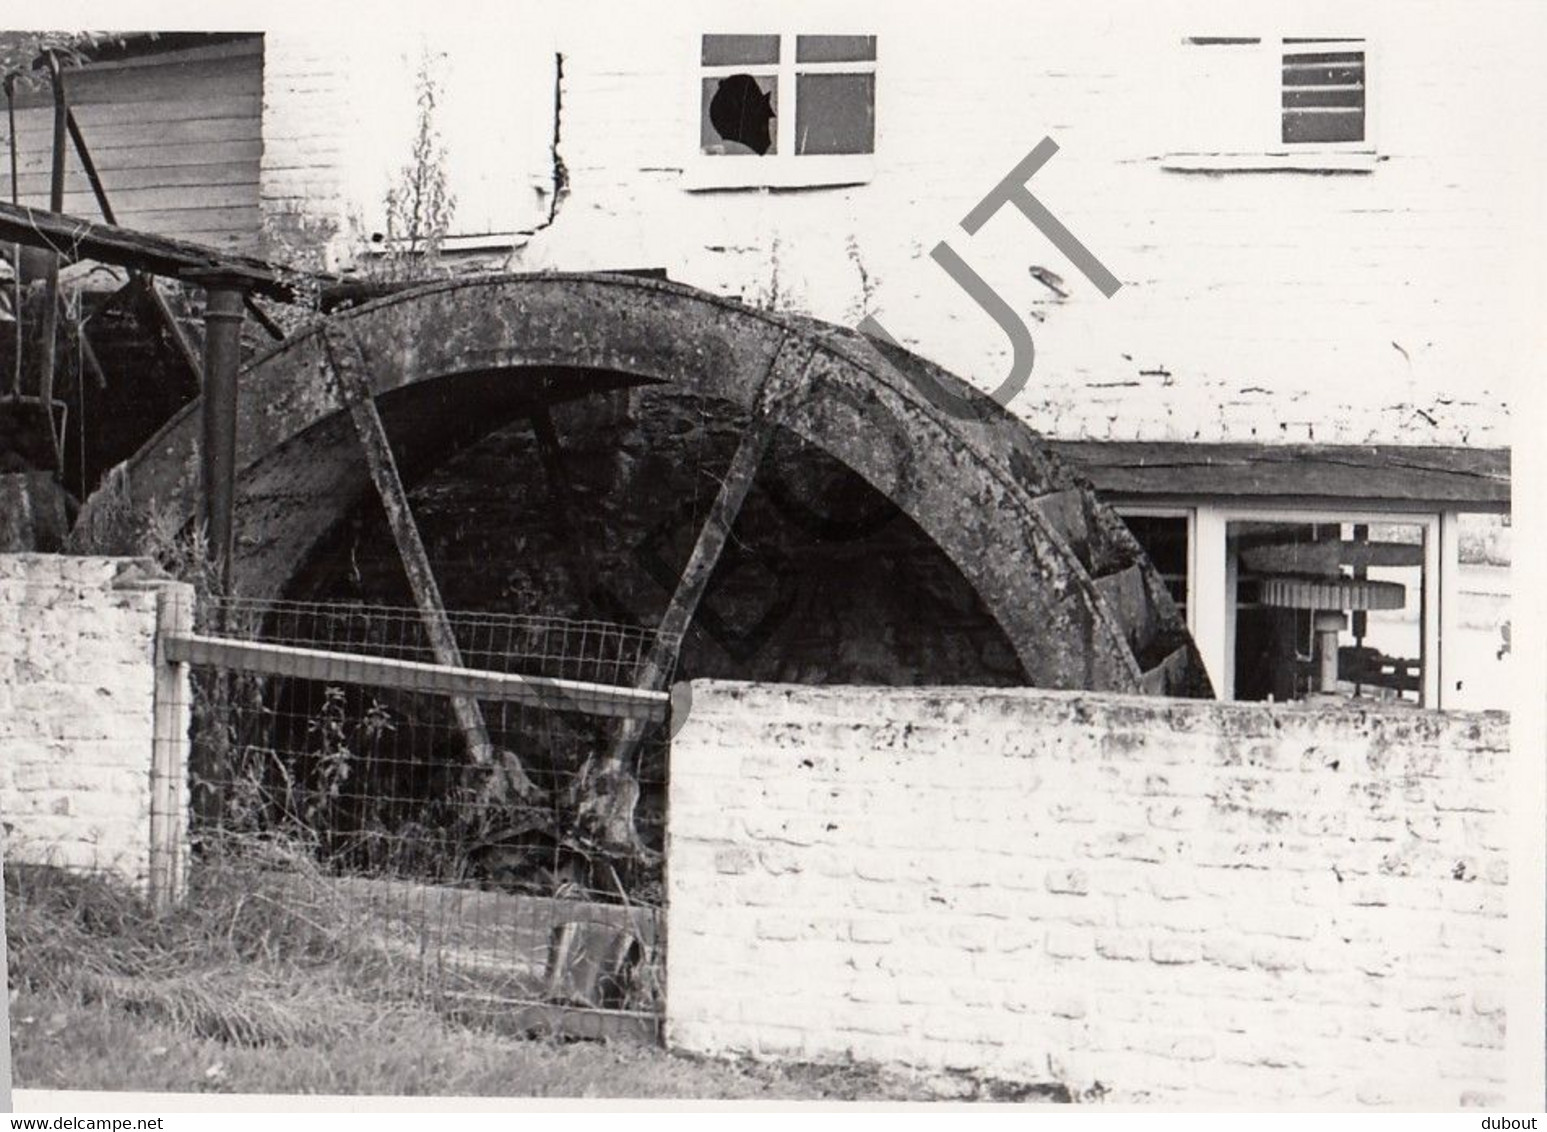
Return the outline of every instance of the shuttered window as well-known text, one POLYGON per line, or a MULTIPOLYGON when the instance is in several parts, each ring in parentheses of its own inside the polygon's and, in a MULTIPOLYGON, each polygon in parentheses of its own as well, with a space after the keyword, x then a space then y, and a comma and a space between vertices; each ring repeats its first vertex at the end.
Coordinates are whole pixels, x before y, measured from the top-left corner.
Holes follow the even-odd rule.
POLYGON ((1282 56, 1282 101, 1281 140, 1286 144, 1328 144, 1364 142, 1366 135, 1366 58, 1362 41, 1329 41, 1285 38, 1282 56))
POLYGON ((1376 167, 1377 108, 1380 94, 1378 47, 1362 38, 1339 36, 1307 37, 1196 35, 1183 38, 1184 52, 1170 90, 1174 101, 1174 133, 1162 163, 1165 168, 1184 170, 1299 170, 1368 172, 1376 167))

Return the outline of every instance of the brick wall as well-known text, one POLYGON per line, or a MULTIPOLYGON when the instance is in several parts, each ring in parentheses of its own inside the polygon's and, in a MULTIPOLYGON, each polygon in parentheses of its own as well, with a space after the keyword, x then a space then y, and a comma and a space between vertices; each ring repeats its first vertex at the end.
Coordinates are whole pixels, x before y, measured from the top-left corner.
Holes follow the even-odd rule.
MULTIPOLYGON (((905 6, 789 5, 749 23, 686 7, 621 16, 555 8, 555 40, 566 55, 562 147, 572 190, 558 221, 517 254, 516 266, 571 269, 661 265, 682 282, 849 325, 872 313, 904 344, 991 390, 1011 369, 1006 338, 928 256, 945 239, 1026 319, 1036 341, 1035 373, 1011 407, 1049 436, 1121 440, 1507 445, 1507 388, 1530 348, 1496 329, 1521 302, 1520 268, 1506 232, 1481 222, 1476 207, 1501 216, 1524 204, 1503 128, 1447 129, 1443 121, 1505 122, 1520 73, 1510 69, 1507 27, 1479 29, 1463 4, 1427 5, 1424 22, 1324 6, 1283 23, 1224 4, 1125 13, 1068 0, 1040 5, 1034 29, 1020 4, 992 0, 959 19, 941 9, 924 19, 905 6), (698 135, 693 46, 700 32, 749 29, 863 31, 878 35, 876 167, 868 184, 797 192, 687 191, 682 173, 698 135), (1226 26, 1248 35, 1367 35, 1381 59, 1371 79, 1377 163, 1367 172, 1325 176, 1280 172, 1182 172, 1167 166, 1166 155, 1206 145, 1209 119, 1187 77, 1204 65, 1181 39, 1226 26), (1009 208, 970 238, 957 221, 1045 135, 1061 148, 1033 181, 1040 198, 1125 284, 1108 301, 1022 217, 1009 208), (1475 256, 1476 291, 1454 287, 1455 271, 1475 256), (1063 280, 1058 291, 1037 280, 1040 270, 1063 280)), ((1279 99, 1225 79, 1206 96, 1210 105, 1239 107, 1262 95, 1271 116, 1279 99)))
POLYGON ((691 711, 672 752, 668 1041, 686 1051, 824 1060, 856 1058, 1094 1090, 1115 1099, 1207 1104, 1396 1104, 1432 1109, 1491 1102, 1504 1092, 1506 716, 1183 702, 1016 690, 806 688, 694 682, 691 711))
POLYGON ((985 0, 968 17, 859 4, 790 4, 747 21, 696 4, 626 10, 522 1, 491 17, 441 11, 360 37, 349 28, 317 27, 302 40, 270 36, 265 117, 265 207, 371 214, 405 153, 413 111, 401 58, 413 59, 420 37, 444 53, 448 77, 483 66, 489 43, 515 51, 483 129, 526 123, 506 145, 458 140, 456 115, 443 115, 452 192, 485 197, 492 176, 520 206, 509 267, 519 270, 661 267, 684 283, 848 325, 872 313, 902 342, 991 390, 1010 369, 1005 336, 928 257, 937 240, 950 243, 1028 322, 1036 341, 1036 372, 1012 407, 1050 436, 1123 440, 1507 445, 1507 391, 1531 349, 1499 327, 1531 325, 1512 218, 1532 203, 1512 125, 1529 64, 1508 21, 1482 22, 1459 0, 1426 5, 1423 19, 1324 4, 1285 23, 1222 3, 1192 6, 1185 19, 1158 6, 1115 19, 1108 8, 1067 0, 1042 5, 1035 28, 1012 0, 985 0), (683 174, 699 139, 698 36, 707 31, 834 31, 878 35, 875 176, 863 185, 790 192, 690 190, 683 174), (1199 102, 1278 113, 1278 93, 1224 76, 1202 95, 1190 78, 1209 64, 1181 40, 1226 29, 1233 35, 1364 35, 1379 56, 1370 78, 1376 160, 1364 171, 1324 176, 1293 172, 1180 171, 1166 157, 1207 147, 1214 134, 1199 102), (1061 148, 1034 180, 1041 199, 1126 285, 1108 301, 1013 209, 970 238, 958 220, 1045 135, 1061 148), (568 174, 568 194, 551 226, 533 190, 551 183, 554 134, 568 174), (550 47, 565 57, 558 131, 550 47))
POLYGON ((189 588, 161 576, 147 560, 18 554, 0 556, 0 815, 6 827, 5 859, 113 872, 137 885, 150 881, 153 832, 175 844, 177 833, 161 820, 185 812, 186 779, 180 754, 188 735, 186 672, 158 671, 154 652, 159 608, 166 595, 188 597, 189 588), (152 773, 156 757, 162 757, 165 779, 152 773))
POLYGON ((339 253, 347 217, 344 187, 350 104, 345 77, 328 53, 328 44, 308 35, 272 31, 265 36, 263 92, 263 148, 260 177, 260 204, 266 253, 285 262, 318 262, 332 266, 339 253))

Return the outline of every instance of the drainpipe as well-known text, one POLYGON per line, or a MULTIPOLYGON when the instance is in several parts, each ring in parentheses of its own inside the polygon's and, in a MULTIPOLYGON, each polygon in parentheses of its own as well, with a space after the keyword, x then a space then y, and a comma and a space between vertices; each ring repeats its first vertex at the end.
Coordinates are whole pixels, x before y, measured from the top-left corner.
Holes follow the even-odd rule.
MULTIPOLYGON (((49 253, 47 261, 39 362, 38 396, 42 407, 55 459, 55 468, 62 472, 63 462, 60 440, 54 429, 53 393, 57 330, 60 258, 57 253, 49 253)), ((53 95, 54 115, 49 210, 57 215, 63 211, 65 178, 65 147, 68 113, 64 83, 57 55, 51 51, 45 55, 53 95)))
MULTIPOLYGON (((13 300, 14 328, 15 332, 13 368, 10 396, 13 400, 22 397, 23 373, 23 342, 22 245, 16 242, 12 247, 13 300)), ((14 101, 16 74, 11 72, 4 77, 4 91, 6 96, 9 137, 11 204, 19 205, 18 144, 17 140, 14 101)))
POLYGON ((184 273, 182 277, 203 286, 206 293, 205 313, 204 380, 201 403, 202 419, 202 512, 209 548, 217 564, 222 594, 229 596, 233 537, 234 486, 236 455, 238 374, 240 362, 240 337, 245 315, 245 301, 255 277, 237 271, 208 269, 184 273))

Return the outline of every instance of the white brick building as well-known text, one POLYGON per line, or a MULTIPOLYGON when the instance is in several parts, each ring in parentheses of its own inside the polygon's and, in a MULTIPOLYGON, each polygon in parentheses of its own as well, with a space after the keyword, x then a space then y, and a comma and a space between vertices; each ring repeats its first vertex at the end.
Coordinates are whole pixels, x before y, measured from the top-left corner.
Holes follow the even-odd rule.
POLYGON ((1508 20, 1478 21, 1464 4, 1426 4, 1389 19, 1381 9, 1310 5, 1289 25, 1228 6, 1147 14, 1110 6, 977 4, 964 13, 914 6, 784 4, 757 16, 702 3, 643 10, 519 3, 484 24, 461 18, 267 31, 263 36, 258 205, 270 255, 324 247, 333 266, 368 265, 387 187, 409 156, 415 122, 414 72, 426 62, 441 86, 435 117, 456 208, 447 245, 452 269, 662 269, 672 280, 850 326, 871 315, 902 343, 991 389, 1012 365, 1008 338, 929 255, 945 240, 1031 330, 1036 366, 1011 407, 1083 464, 1172 578, 1218 690, 1241 698, 1296 697, 1312 650, 1310 611, 1271 608, 1252 580, 1294 558, 1283 546, 1332 537, 1343 573, 1401 585, 1396 608, 1352 613, 1339 637, 1355 687, 1447 707, 1501 707, 1507 633, 1509 391, 1526 353, 1505 328, 1525 324, 1512 230, 1528 201, 1507 128, 1521 83, 1508 20), (1044 137, 1059 149, 1033 176, 1032 191, 1123 284, 1110 299, 1023 217, 1006 207, 970 236, 958 222, 1044 137), (723 140, 710 119, 713 94, 734 75, 749 75, 776 110, 765 155, 723 140))

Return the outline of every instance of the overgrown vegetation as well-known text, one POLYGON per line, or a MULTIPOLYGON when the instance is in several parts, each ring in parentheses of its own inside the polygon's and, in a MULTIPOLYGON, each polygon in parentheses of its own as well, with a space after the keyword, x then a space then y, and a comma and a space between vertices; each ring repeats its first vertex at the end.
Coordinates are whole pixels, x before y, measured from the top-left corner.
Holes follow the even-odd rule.
POLYGON ((45 31, 0 31, 0 78, 13 75, 18 86, 45 85, 48 81, 46 69, 34 69, 35 60, 52 51, 63 65, 77 65, 88 61, 93 51, 106 45, 122 44, 124 37, 118 34, 93 31, 45 31))
POLYGON ((102 877, 78 877, 45 866, 5 866, 15 1082, 18 1087, 164 1091, 853 1100, 919 1100, 978 1095, 954 1080, 931 1082, 860 1065, 770 1065, 708 1061, 668 1053, 654 1045, 523 1039, 454 1024, 436 1011, 407 964, 376 946, 340 915, 327 879, 271 843, 252 842, 241 852, 203 863, 193 876, 189 898, 162 919, 151 916, 136 897, 102 877))
POLYGON ((435 118, 442 88, 436 73, 436 59, 425 49, 420 57, 414 80, 417 109, 415 128, 409 159, 399 170, 396 181, 386 192, 386 245, 381 261, 381 276, 390 280, 432 275, 455 212, 456 201, 447 177, 447 153, 435 118))
MULTIPOLYGON (((576 820, 574 789, 584 756, 616 740, 612 721, 568 713, 511 707, 490 712, 487 722, 499 741, 520 746, 542 789, 538 799, 515 799, 487 789, 490 769, 471 762, 445 699, 299 680, 223 674, 197 668, 193 674, 193 740, 189 771, 195 844, 213 843, 226 835, 280 837, 335 874, 387 876, 553 897, 659 907, 663 901, 660 853, 664 840, 663 815, 648 806, 633 811, 647 853, 631 857, 591 843, 576 820)), ((114 538, 195 587, 197 629, 256 640, 263 628, 254 609, 225 602, 222 581, 201 531, 159 507, 135 514, 126 508, 114 538), (215 609, 222 609, 222 624, 210 623, 215 609)), ((656 727, 640 742, 634 774, 659 784, 665 776, 665 740, 656 727)), ((405 642, 383 636, 378 651, 392 654, 405 642)), ((388 616, 366 630, 389 632, 398 623, 388 616)), ((523 652, 543 652, 535 644, 511 642, 523 652)))
POLYGON ((294 289, 295 301, 277 307, 270 313, 287 335, 294 334, 318 316, 322 309, 322 294, 317 274, 335 269, 329 250, 342 256, 344 275, 366 287, 354 302, 374 296, 376 285, 388 289, 445 275, 441 252, 455 215, 457 202, 448 177, 448 152, 437 120, 442 91, 438 70, 440 57, 422 49, 414 77, 416 113, 409 153, 381 195, 382 221, 379 230, 352 207, 343 222, 315 214, 303 203, 264 211, 262 244, 267 257, 285 267, 280 276, 294 289))
POLYGON ((77 876, 51 867, 7 863, 5 870, 10 979, 14 989, 51 995, 81 1006, 106 1005, 195 1036, 242 1045, 289 1044, 342 1038, 414 1003, 417 987, 387 952, 362 940, 324 879, 307 861, 273 844, 255 841, 202 861, 190 873, 188 896, 166 917, 152 917, 138 897, 105 876, 77 876))

